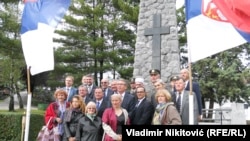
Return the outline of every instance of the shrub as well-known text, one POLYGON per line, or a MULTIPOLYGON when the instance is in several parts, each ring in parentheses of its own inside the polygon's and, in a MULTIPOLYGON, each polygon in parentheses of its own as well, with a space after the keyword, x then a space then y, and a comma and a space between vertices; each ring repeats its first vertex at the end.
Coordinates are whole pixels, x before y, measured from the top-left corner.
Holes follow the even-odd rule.
POLYGON ((48 104, 54 101, 53 94, 54 94, 54 90, 53 92, 50 90, 45 88, 39 87, 38 87, 33 91, 32 104, 32 105, 37 106, 39 103, 48 104))

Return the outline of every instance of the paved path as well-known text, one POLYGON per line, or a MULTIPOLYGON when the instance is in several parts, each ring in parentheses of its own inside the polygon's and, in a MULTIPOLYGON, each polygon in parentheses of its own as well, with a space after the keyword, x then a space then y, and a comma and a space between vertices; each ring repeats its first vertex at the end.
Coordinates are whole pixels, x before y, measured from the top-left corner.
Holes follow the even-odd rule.
MULTIPOLYGON (((0 109, 3 110, 7 110, 9 109, 9 105, 10 97, 9 97, 4 100, 0 102, 0 109)), ((26 109, 27 105, 26 107, 27 103, 27 93, 25 90, 24 92, 20 92, 20 94, 22 98, 24 106, 24 109, 26 109)), ((14 96, 14 109, 19 109, 19 104, 18 99, 16 93, 14 96)), ((31 109, 37 109, 37 107, 32 106, 31 109)))

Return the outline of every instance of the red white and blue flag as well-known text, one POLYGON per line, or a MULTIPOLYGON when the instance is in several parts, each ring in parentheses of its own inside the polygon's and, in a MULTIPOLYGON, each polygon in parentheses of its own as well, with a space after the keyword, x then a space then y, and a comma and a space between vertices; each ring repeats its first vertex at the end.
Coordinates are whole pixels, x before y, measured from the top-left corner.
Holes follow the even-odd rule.
POLYGON ((187 40, 189 51, 190 62, 194 62, 205 58, 215 54, 240 45, 250 41, 250 0, 185 0, 186 12, 187 26, 187 40))
POLYGON ((53 41, 54 31, 57 26, 65 14, 70 4, 70 0, 24 0, 24 6, 23 13, 21 23, 21 39, 23 51, 27 67, 30 67, 31 76, 42 72, 49 71, 54 69, 54 60, 53 41))

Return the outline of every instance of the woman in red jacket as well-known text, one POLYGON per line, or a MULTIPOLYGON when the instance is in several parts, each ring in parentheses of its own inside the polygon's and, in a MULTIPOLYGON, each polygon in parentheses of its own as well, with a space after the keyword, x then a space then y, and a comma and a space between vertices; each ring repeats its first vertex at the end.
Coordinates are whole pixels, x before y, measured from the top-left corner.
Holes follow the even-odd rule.
POLYGON ((128 116, 128 112, 123 108, 121 107, 122 99, 121 95, 119 94, 115 94, 111 95, 111 101, 112 107, 110 108, 105 109, 105 110, 102 117, 102 124, 104 131, 103 141, 121 141, 122 139, 122 125, 128 125, 130 124, 130 120, 128 116))
POLYGON ((48 128, 51 129, 55 126, 56 126, 60 127, 58 128, 61 136, 63 133, 63 119, 65 110, 70 107, 70 103, 65 101, 67 100, 67 94, 65 90, 61 89, 55 91, 54 96, 56 101, 51 103, 50 103, 45 112, 45 124, 46 124, 50 121, 48 128))

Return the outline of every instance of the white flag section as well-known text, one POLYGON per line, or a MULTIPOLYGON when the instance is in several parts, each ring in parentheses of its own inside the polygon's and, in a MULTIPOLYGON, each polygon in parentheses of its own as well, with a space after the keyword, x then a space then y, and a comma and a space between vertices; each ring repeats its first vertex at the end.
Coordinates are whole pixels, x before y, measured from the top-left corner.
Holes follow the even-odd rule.
POLYGON ((38 27, 37 30, 32 30, 21 35, 21 36, 23 51, 26 63, 29 68, 30 65, 30 71, 31 75, 34 75, 42 72, 49 71, 54 69, 54 59, 53 42, 54 28, 46 24, 40 23, 38 23, 38 27))
POLYGON ((189 48, 191 58, 189 58, 190 62, 195 62, 215 54, 226 50, 231 48, 236 47, 247 42, 247 34, 234 27, 221 12, 219 8, 214 4, 213 0, 186 0, 185 3, 186 7, 187 29, 187 44, 189 48))
MULTIPOLYGON (((31 75, 39 74, 39 73, 52 70, 54 69, 54 60, 53 41, 53 37, 54 31, 60 21, 65 14, 67 10, 70 5, 71 0, 24 0, 24 7, 22 16, 21 27, 21 38, 23 51, 27 67, 31 75)), ((27 141, 29 140, 29 131, 31 103, 31 98, 30 90, 28 90, 27 110, 26 115, 25 131, 25 135, 24 140, 27 141)), ((28 89, 30 84, 28 82, 28 89)))
POLYGON ((39 74, 39 73, 52 70, 54 69, 54 58, 53 39, 54 31, 58 25, 65 14, 67 10, 70 5, 71 0, 24 0, 25 3, 22 16, 21 25, 21 38, 23 51, 27 67, 30 71, 31 75, 39 74))
POLYGON ((195 62, 215 54, 240 45, 247 42, 243 37, 239 35, 239 34, 232 25, 228 23, 215 21, 210 19, 207 17, 201 15, 194 18, 189 20, 189 21, 187 25, 187 40, 190 52, 191 59, 190 57, 191 62, 195 62))

